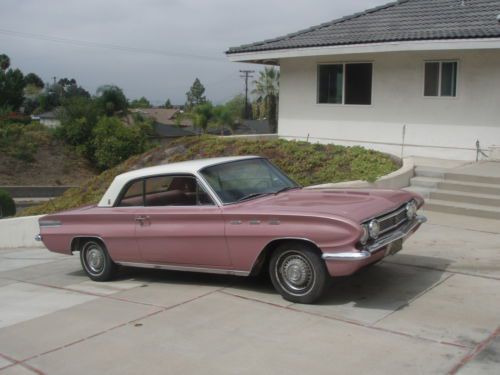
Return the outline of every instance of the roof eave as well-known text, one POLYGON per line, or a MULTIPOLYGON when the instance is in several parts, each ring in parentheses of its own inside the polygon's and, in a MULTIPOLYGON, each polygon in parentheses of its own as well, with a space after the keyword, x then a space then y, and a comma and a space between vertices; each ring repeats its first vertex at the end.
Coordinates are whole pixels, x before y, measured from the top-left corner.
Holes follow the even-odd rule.
POLYGON ((469 39, 451 39, 408 41, 402 41, 375 43, 313 47, 280 49, 260 51, 242 52, 235 52, 227 53, 228 59, 233 62, 238 62, 279 65, 279 60, 289 58, 338 55, 393 52, 416 51, 461 50, 500 49, 500 38, 471 38, 469 39))

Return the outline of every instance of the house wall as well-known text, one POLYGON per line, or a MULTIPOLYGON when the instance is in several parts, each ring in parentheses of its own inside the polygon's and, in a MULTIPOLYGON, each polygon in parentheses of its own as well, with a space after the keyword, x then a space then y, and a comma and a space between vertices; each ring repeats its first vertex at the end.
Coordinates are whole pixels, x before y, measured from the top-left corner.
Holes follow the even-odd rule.
POLYGON ((279 120, 278 132, 281 137, 303 139, 309 137, 309 141, 328 142, 347 145, 357 144, 401 156, 402 148, 403 126, 406 125, 403 156, 421 156, 467 160, 476 160, 475 141, 479 140, 482 148, 500 144, 500 50, 474 51, 453 51, 403 52, 281 59, 281 69, 279 120), (372 105, 317 104, 317 64, 329 62, 373 62, 373 82, 372 105), (459 63, 457 85, 457 98, 424 97, 424 61, 456 58, 459 63))
POLYGON ((55 128, 61 125, 60 120, 56 119, 40 119, 40 123, 50 128, 55 128))

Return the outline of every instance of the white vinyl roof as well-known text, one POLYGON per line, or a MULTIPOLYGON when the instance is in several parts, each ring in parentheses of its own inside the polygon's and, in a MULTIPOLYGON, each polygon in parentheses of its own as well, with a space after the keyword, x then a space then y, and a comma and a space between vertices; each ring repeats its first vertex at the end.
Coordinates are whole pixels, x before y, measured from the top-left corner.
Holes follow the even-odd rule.
POLYGON ((255 158, 259 158, 259 156, 238 156, 234 157, 224 157, 201 159, 176 163, 172 163, 134 170, 116 176, 98 204, 99 207, 109 207, 113 206, 124 185, 133 180, 145 177, 176 173, 183 174, 192 174, 197 176, 199 171, 206 167, 229 162, 255 158))

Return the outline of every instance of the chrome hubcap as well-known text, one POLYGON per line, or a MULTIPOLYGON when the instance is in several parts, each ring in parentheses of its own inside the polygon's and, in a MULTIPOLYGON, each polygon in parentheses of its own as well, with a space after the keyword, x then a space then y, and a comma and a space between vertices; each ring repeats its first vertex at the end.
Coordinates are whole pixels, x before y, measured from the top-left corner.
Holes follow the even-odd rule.
POLYGON ((104 266, 104 256, 102 250, 94 247, 87 251, 86 256, 87 265, 93 273, 100 273, 102 270, 104 266))
POLYGON ((278 261, 277 266, 277 272, 278 280, 283 287, 294 294, 302 294, 308 292, 314 282, 314 271, 309 261, 298 252, 287 252, 282 255, 278 261))

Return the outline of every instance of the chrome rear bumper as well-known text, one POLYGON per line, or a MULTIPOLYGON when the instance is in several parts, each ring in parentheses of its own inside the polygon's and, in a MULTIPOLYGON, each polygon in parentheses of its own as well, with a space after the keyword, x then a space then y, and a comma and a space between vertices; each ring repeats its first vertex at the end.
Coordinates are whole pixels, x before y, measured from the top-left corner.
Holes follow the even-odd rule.
POLYGON ((401 227, 388 235, 379 239, 371 244, 364 247, 362 250, 354 252, 326 253, 322 254, 322 259, 329 261, 331 260, 342 261, 362 261, 372 256, 372 254, 392 243, 398 240, 403 239, 416 230, 419 226, 427 221, 426 217, 422 216, 416 216, 413 220, 405 224, 401 227))

